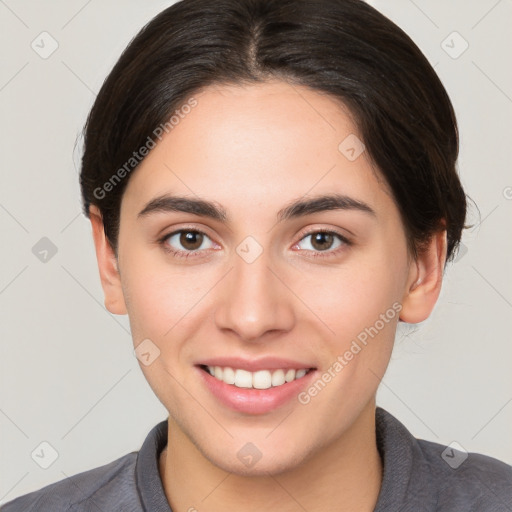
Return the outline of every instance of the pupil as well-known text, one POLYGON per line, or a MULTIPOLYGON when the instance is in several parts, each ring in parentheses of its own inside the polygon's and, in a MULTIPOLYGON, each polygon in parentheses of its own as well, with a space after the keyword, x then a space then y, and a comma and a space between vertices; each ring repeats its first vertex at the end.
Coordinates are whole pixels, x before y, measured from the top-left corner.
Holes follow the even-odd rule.
POLYGON ((202 242, 202 234, 195 232, 183 232, 180 238, 180 243, 185 247, 191 250, 194 250, 200 247, 202 242))
POLYGON ((316 249, 320 250, 324 250, 329 247, 332 243, 332 241, 333 235, 327 233, 323 233, 321 232, 316 234, 313 238, 313 240, 312 244, 316 249), (319 247, 315 246, 320 242, 319 247), (327 244, 324 243, 327 241, 327 244), (323 246, 322 244, 323 241, 323 246))

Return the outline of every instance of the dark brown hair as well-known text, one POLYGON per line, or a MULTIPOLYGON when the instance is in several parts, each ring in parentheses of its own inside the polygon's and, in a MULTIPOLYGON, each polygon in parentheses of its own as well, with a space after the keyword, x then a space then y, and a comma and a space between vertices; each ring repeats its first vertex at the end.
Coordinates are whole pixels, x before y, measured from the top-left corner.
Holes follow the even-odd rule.
POLYGON ((466 197, 455 168, 458 154, 458 128, 452 104, 439 78, 421 51, 399 27, 371 6, 359 0, 182 0, 160 13, 143 28, 127 47, 103 84, 84 127, 84 149, 80 179, 84 212, 88 217, 90 204, 96 204, 101 212, 107 238, 116 252, 122 194, 132 172, 141 161, 133 156, 138 149, 148 145, 156 132, 196 92, 212 84, 247 84, 277 79, 304 86, 329 95, 349 108, 372 162, 389 185, 401 215, 413 255, 446 222, 449 260, 459 242, 466 215, 466 197))

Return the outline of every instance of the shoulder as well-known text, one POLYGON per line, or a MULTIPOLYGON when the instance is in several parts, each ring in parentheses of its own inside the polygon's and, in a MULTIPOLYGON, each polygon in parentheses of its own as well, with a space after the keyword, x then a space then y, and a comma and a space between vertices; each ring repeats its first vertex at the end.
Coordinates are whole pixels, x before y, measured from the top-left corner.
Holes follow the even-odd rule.
POLYGON ((383 461, 383 483, 376 510, 380 512, 408 511, 449 512, 461 511, 468 512, 512 512, 512 466, 495 458, 478 453, 468 452, 461 446, 454 442, 448 446, 435 442, 417 438, 396 418, 379 406, 376 412, 377 442, 383 461))
POLYGON ((138 452, 132 452, 104 465, 69 477, 14 499, 0 507, 0 512, 77 512, 93 510, 124 510, 134 512, 142 509, 135 506, 139 501, 135 479, 135 464, 138 452))
POLYGON ((448 446, 418 438, 417 443, 430 469, 430 472, 438 490, 438 510, 505 511, 512 511, 512 466, 492 457, 478 453, 468 452, 448 446))

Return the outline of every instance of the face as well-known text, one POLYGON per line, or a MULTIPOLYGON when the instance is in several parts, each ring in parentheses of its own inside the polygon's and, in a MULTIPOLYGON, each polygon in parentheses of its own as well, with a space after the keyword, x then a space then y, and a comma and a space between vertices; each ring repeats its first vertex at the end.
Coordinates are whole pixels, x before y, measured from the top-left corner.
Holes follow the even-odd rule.
MULTIPOLYGON (((154 148, 130 178, 121 205, 118 260, 124 304, 129 315, 135 348, 144 341, 151 362, 140 366, 154 392, 169 412, 169 421, 179 428, 208 460, 224 470, 240 474, 261 474, 292 469, 342 437, 372 400, 389 361, 401 305, 410 284, 412 267, 400 214, 384 182, 373 169, 365 151, 358 156, 357 131, 348 114, 334 99, 305 88, 272 81, 263 85, 210 87, 194 96, 198 103, 154 148), (238 385, 221 382, 201 365, 233 368, 238 385), (192 210, 187 200, 212 202, 208 211, 192 210), (255 466, 242 463, 244 455, 262 454, 255 466), (337 201, 314 201, 320 197, 336 195, 337 201), (307 202, 304 207, 290 208, 294 202, 307 202), (294 375, 288 370, 309 370, 294 375), (174 203, 169 197, 186 199, 174 203)), ((228 383, 234 376, 229 370, 221 372, 228 383)))

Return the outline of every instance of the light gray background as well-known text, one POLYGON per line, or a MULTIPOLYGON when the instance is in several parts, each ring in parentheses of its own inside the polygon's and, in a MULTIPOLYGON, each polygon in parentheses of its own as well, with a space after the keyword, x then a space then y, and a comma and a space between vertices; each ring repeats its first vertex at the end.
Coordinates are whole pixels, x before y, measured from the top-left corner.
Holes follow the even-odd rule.
MULTIPOLYGON (((139 448, 148 431, 167 414, 146 383, 134 354, 127 318, 114 316, 104 308, 89 222, 81 213, 77 170, 82 148, 74 145, 97 91, 121 52, 142 25, 172 2, 160 0, 144 2, 132 0, 54 0, 50 1, 0 0, 0 24, 2 63, 0 68, 1 144, 0 218, 2 241, 0 280, 1 393, 0 400, 0 503, 82 471, 102 465, 139 448), (46 440, 59 454, 58 458, 45 470, 30 455, 46 440), (30 47, 46 30, 60 45, 46 60, 30 47), (50 238, 58 252, 43 263, 31 250, 42 237, 50 238)), ((376 0, 370 2, 404 29, 415 41, 438 72, 454 104, 460 126, 461 149, 459 167, 464 187, 480 208, 480 221, 472 207, 469 220, 479 224, 464 234, 464 249, 458 261, 448 268, 440 299, 431 318, 421 325, 400 332, 389 368, 379 390, 377 403, 399 418, 415 436, 448 445, 455 440, 468 451, 479 451, 512 464, 512 345, 510 336, 512 299, 512 174, 510 168, 512 85, 510 62, 512 1, 376 0), (452 57, 465 43, 451 32, 457 31, 470 47, 456 59, 452 57)), ((48 464, 51 450, 42 445, 48 464)))

